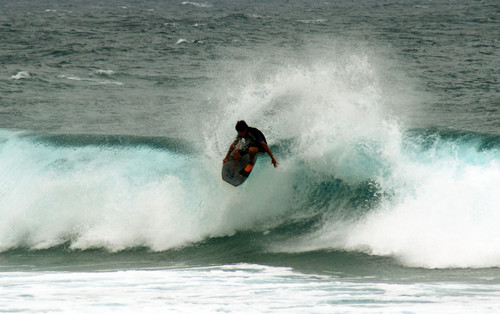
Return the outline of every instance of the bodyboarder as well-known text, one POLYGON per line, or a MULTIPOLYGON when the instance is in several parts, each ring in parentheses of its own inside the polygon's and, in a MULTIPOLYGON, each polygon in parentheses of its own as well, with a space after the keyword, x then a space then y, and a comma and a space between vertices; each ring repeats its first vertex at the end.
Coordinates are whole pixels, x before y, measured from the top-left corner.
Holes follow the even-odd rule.
POLYGON ((278 167, 278 163, 274 157, 268 145, 264 134, 258 129, 253 127, 249 127, 245 121, 241 120, 237 122, 235 129, 239 133, 231 145, 222 163, 227 163, 231 153, 237 148, 233 155, 236 160, 241 155, 248 153, 250 154, 250 163, 245 167, 244 171, 247 175, 251 171, 255 163, 257 153, 267 152, 271 159, 272 163, 275 168, 278 167), (244 143, 242 146, 241 144, 244 139, 244 143))

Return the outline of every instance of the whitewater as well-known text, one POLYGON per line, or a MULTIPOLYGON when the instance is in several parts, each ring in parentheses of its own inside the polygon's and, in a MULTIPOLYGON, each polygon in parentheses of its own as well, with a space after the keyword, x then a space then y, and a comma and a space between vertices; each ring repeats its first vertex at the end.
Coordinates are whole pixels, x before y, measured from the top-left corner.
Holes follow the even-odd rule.
POLYGON ((500 129, 498 123, 498 52, 496 48, 494 3, 461 2, 453 6, 458 15, 451 17, 448 3, 412 3, 402 0, 385 6, 366 2, 308 2, 285 5, 261 2, 138 2, 119 4, 40 3, 31 8, 8 1, 0 18, 2 35, 0 89, 0 310, 7 312, 138 312, 308 312, 495 312, 499 310, 500 270, 500 129), (268 156, 261 156, 248 180, 238 189, 220 180, 222 161, 235 134, 234 125, 240 118, 263 131, 280 166, 274 169, 268 156))
POLYGON ((373 70, 365 61, 355 58, 328 65, 286 69, 257 86, 247 85, 236 103, 229 103, 219 123, 204 126, 212 138, 203 139, 211 145, 201 152, 168 138, 73 135, 38 136, 23 132, 2 131, 1 173, 5 181, 2 196, 2 251, 22 246, 43 250, 70 241, 70 248, 83 249, 103 247, 114 251, 143 246, 159 251, 181 247, 213 237, 229 236, 244 230, 265 231, 295 220, 320 219, 318 229, 305 236, 293 237, 287 245, 272 243, 280 251, 299 252, 324 249, 359 250, 372 254, 394 256, 407 265, 433 268, 460 267, 500 267, 498 217, 498 196, 492 192, 500 189, 499 149, 495 142, 477 135, 405 132, 398 122, 384 117, 380 103, 382 87, 373 85, 373 79, 367 79, 373 70), (269 171, 268 160, 261 162, 245 189, 234 189, 220 181, 220 157, 231 137, 234 122, 241 112, 246 112, 249 121, 268 111, 273 113, 261 122, 282 158, 278 172, 269 171), (348 204, 360 189, 366 194, 365 204, 348 204), (345 195, 337 194, 339 189, 347 190, 345 195))

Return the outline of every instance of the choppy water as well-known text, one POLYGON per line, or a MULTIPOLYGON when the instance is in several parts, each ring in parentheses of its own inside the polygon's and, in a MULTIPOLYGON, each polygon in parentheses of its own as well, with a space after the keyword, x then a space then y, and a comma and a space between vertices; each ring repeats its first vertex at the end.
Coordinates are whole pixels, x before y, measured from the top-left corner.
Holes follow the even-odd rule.
POLYGON ((302 1, 280 2, 254 1, 214 1, 200 2, 164 1, 58 2, 0 1, 0 311, 42 312, 69 311, 141 311, 318 312, 495 312, 499 310, 500 266, 500 120, 498 27, 499 5, 494 1, 302 1), (260 158, 249 180, 237 190, 220 180, 220 164, 235 133, 233 124, 241 118, 264 132, 281 167, 274 169, 267 157, 260 158))

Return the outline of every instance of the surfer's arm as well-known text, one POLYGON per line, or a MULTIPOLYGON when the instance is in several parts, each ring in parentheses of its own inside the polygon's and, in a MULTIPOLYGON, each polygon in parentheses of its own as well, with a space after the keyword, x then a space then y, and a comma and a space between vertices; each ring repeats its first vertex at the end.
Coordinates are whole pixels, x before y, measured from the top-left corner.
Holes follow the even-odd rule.
POLYGON ((261 145, 267 153, 268 153, 272 160, 272 164, 273 164, 275 168, 278 167, 278 163, 274 157, 270 149, 265 141, 263 141, 262 140, 261 145))
POLYGON ((229 156, 234 149, 237 144, 237 141, 234 141, 231 145, 223 161, 223 163, 227 163, 228 161, 229 156))

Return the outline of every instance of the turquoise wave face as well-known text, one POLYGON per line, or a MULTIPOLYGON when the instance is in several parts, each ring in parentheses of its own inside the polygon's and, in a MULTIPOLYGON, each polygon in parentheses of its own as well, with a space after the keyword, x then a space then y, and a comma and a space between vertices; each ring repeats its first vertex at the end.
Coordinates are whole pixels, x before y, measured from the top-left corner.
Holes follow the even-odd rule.
POLYGON ((96 137, 76 136, 40 137, 3 131, 0 146, 1 205, 0 248, 5 251, 21 248, 46 249, 63 245, 73 250, 98 248, 115 251, 145 247, 158 252, 196 245, 207 240, 247 233, 248 238, 238 238, 245 245, 257 242, 260 250, 278 253, 296 253, 320 250, 339 250, 395 257, 405 265, 431 267, 485 267, 498 266, 498 251, 494 240, 498 235, 497 189, 500 176, 498 139, 469 133, 452 135, 427 131, 408 132, 398 150, 391 146, 392 155, 383 153, 387 146, 360 141, 344 149, 354 155, 337 155, 338 150, 325 151, 323 162, 314 162, 302 154, 288 154, 296 144, 291 142, 273 146, 276 155, 282 156, 280 168, 273 169, 265 156, 259 160, 249 181, 239 188, 230 187, 220 179, 220 160, 184 148, 167 138, 96 137))

